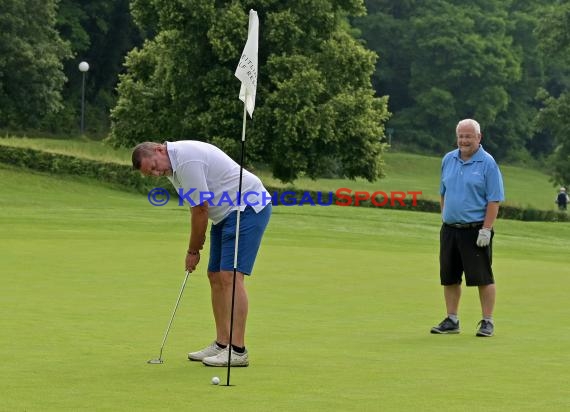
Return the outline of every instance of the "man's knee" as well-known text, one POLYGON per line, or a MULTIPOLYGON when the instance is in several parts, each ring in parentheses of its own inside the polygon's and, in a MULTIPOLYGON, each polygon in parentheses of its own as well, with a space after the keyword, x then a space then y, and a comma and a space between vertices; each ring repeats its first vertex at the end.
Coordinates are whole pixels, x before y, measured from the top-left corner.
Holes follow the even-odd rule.
MULTIPOLYGON (((221 271, 219 272, 208 272, 208 276, 210 283, 214 286, 224 287, 224 288, 233 286, 233 280, 234 276, 233 271, 221 271)), ((236 286, 243 284, 244 275, 240 272, 236 272, 236 286)))
POLYGON ((222 279, 221 272, 213 272, 207 271, 208 277, 211 287, 221 288, 223 285, 222 279))

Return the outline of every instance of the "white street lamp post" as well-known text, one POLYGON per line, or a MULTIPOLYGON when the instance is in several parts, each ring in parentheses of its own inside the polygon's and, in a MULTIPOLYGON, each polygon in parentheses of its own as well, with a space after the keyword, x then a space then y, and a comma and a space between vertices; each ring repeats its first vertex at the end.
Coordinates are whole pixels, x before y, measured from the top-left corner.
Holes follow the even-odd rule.
POLYGON ((86 73, 89 69, 89 65, 87 62, 83 61, 79 64, 79 69, 82 73, 82 82, 81 103, 81 125, 80 129, 81 131, 81 135, 85 134, 84 133, 84 122, 85 100, 85 77, 86 73))

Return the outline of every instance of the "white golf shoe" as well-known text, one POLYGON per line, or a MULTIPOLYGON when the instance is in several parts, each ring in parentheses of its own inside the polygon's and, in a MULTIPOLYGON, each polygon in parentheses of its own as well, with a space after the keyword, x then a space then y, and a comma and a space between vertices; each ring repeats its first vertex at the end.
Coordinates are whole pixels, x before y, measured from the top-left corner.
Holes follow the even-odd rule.
MULTIPOLYGON (((217 345, 216 341, 205 348, 199 351, 188 353, 188 359, 192 361, 201 361, 205 358, 210 357, 217 355, 225 350, 217 345)), ((226 356, 227 358, 227 351, 226 356)))
MULTIPOLYGON (((228 353, 229 347, 224 349, 219 353, 213 356, 203 358, 202 363, 207 366, 220 367, 226 367, 228 363, 228 353)), ((238 353, 232 350, 231 355, 231 367, 245 367, 249 366, 248 353, 246 349, 244 353, 238 353)))

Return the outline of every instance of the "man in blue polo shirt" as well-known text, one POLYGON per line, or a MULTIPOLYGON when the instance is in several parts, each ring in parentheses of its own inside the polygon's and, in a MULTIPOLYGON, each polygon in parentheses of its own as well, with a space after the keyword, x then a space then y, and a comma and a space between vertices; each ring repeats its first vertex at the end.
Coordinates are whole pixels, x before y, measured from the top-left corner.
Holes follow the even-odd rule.
POLYGON ((440 234, 440 279, 444 289, 447 316, 441 323, 430 330, 433 334, 450 334, 459 333, 458 307, 461 295, 462 274, 465 273, 466 286, 478 286, 482 312, 482 316, 476 336, 489 337, 494 334, 494 322, 492 318, 496 295, 492 265, 492 251, 493 225, 498 215, 499 203, 505 199, 501 173, 493 157, 485 151, 480 143, 482 137, 479 124, 473 119, 464 119, 457 124, 456 131, 458 149, 448 153, 443 157, 440 188, 442 217, 443 223, 440 234))

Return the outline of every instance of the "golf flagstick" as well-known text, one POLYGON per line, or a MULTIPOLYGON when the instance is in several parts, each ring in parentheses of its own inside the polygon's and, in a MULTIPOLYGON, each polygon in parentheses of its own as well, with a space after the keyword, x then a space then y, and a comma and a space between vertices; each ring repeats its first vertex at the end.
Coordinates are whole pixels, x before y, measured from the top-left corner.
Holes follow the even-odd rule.
POLYGON ((232 292, 231 309, 230 322, 229 347, 228 354, 227 377, 226 385, 230 386, 231 361, 232 345, 231 345, 233 333, 234 306, 235 298, 235 291, 237 271, 240 223, 240 218, 241 212, 240 212, 243 170, 243 166, 245 151, 245 140, 246 118, 246 107, 244 104, 244 110, 242 132, 241 148, 240 169, 238 197, 237 202, 238 206, 236 224, 236 232, 235 241, 234 258, 233 271, 232 292))
POLYGON ((235 73, 235 75, 241 82, 239 97, 244 103, 241 146, 240 169, 239 181, 237 197, 237 214, 234 258, 230 323, 229 346, 228 351, 227 374, 226 386, 230 386, 231 362, 234 312, 235 292, 237 272, 239 238, 241 209, 241 199, 243 172, 243 166, 245 155, 245 136, 247 113, 252 117, 255 105, 255 101, 257 82, 257 63, 258 45, 259 23, 256 11, 250 9, 249 14, 248 37, 235 73))

